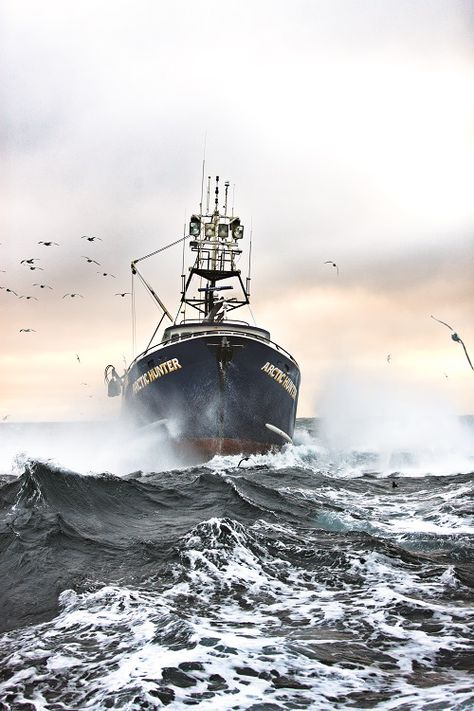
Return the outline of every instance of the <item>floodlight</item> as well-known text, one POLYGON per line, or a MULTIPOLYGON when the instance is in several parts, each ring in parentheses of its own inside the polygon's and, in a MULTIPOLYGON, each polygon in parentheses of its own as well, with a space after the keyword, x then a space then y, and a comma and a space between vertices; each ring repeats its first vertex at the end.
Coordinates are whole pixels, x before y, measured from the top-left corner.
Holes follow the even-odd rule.
POLYGON ((218 237, 222 239, 226 239, 228 237, 229 231, 229 226, 226 224, 222 223, 218 225, 218 237))
POLYGON ((243 225, 240 224, 240 218, 237 217, 232 219, 230 225, 232 233, 233 238, 235 239, 239 239, 243 238, 244 229, 243 225))
POLYGON ((199 236, 201 231, 201 223, 199 217, 195 216, 194 214, 191 218, 190 223, 190 235, 196 237, 194 236, 199 236))

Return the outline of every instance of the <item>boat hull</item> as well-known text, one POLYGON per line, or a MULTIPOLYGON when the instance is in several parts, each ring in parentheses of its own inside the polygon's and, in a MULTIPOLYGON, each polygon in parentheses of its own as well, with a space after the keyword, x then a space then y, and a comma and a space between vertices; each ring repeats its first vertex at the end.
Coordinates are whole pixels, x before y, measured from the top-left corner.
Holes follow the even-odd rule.
POLYGON ((294 430, 300 378, 300 371, 295 361, 280 348, 263 339, 233 334, 224 331, 199 335, 161 345, 137 359, 126 374, 123 389, 123 416, 139 426, 155 426, 186 451, 191 451, 206 459, 217 454, 254 454, 280 448, 287 441, 278 429, 292 439, 294 430))

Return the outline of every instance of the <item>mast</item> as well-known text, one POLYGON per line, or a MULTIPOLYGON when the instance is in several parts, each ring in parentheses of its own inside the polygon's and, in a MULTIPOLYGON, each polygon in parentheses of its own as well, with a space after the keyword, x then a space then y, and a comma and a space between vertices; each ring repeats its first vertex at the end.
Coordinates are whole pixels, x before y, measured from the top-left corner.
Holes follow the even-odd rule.
POLYGON ((134 276, 138 277, 161 311, 162 315, 146 349, 148 351, 164 318, 168 318, 173 324, 177 324, 179 316, 183 316, 181 323, 186 323, 186 304, 198 311, 198 320, 208 322, 225 320, 225 313, 250 303, 250 253, 249 256, 249 271, 245 287, 242 280, 241 271, 237 266, 238 260, 242 252, 240 240, 244 237, 244 228, 239 217, 234 216, 233 199, 231 215, 227 215, 228 203, 229 180, 225 182, 223 213, 219 210, 219 176, 216 177, 214 208, 210 214, 210 192, 211 177, 208 176, 206 203, 206 214, 202 213, 203 183, 205 165, 203 160, 199 214, 192 214, 189 225, 189 234, 184 233, 183 237, 132 261, 132 330, 133 350, 135 350, 136 326, 134 276), (181 298, 177 313, 174 319, 162 301, 138 269, 138 263, 156 255, 183 241, 183 259, 181 279, 181 298), (184 241, 189 241, 190 249, 196 255, 187 277, 184 268, 184 241), (195 281, 199 281, 199 287, 195 287, 195 281), (220 299, 225 303, 219 304, 220 299))
POLYGON ((224 204, 222 214, 219 207, 219 176, 215 177, 214 208, 210 214, 210 185, 211 179, 209 175, 207 189, 206 213, 202 215, 202 202, 200 206, 200 212, 191 216, 189 228, 190 247, 196 256, 193 266, 189 268, 189 274, 183 289, 182 302, 197 310, 201 318, 208 318, 216 302, 216 292, 230 291, 237 285, 239 295, 226 299, 226 310, 232 310, 249 303, 248 294, 241 277, 241 271, 237 266, 238 258, 242 252, 240 241, 244 235, 244 228, 239 217, 233 217, 233 205, 231 215, 227 214, 230 182, 225 182, 224 204), (198 288, 196 296, 193 280, 198 276, 205 285, 198 288))

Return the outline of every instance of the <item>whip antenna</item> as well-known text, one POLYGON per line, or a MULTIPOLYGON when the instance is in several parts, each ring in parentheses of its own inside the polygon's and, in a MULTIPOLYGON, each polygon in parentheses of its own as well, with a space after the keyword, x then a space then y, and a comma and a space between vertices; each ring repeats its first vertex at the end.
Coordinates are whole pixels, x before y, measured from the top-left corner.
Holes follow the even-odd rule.
POLYGON ((215 215, 219 215, 218 201, 219 197, 219 176, 216 176, 216 180, 215 197, 215 208, 214 213, 215 215))
POLYGON ((206 209, 206 215, 210 214, 209 213, 210 194, 210 190, 211 176, 208 176, 207 192, 206 209))
POLYGON ((203 197, 204 185, 205 165, 206 143, 207 136, 207 132, 205 133, 204 142, 203 154, 202 167, 201 190, 200 205, 200 215, 202 215, 202 209, 203 197))
POLYGON ((248 275, 246 281, 246 285, 247 297, 251 296, 250 295, 251 268, 252 249, 253 231, 253 219, 251 216, 251 220, 250 239, 249 243, 248 266, 248 275))
POLYGON ((230 185, 229 181, 226 181, 225 184, 225 196, 224 211, 224 215, 227 215, 227 211, 228 195, 228 190, 230 185))

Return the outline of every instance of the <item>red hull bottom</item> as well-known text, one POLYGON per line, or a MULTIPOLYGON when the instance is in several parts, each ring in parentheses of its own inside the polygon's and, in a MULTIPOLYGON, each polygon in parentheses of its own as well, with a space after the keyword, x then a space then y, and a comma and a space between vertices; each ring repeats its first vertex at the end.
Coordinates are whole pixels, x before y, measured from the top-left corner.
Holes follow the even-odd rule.
POLYGON ((179 441, 178 446, 190 454, 194 454, 203 461, 210 459, 216 455, 252 455, 278 451, 280 447, 274 444, 257 442, 250 440, 246 440, 226 438, 200 438, 198 439, 188 439, 179 441))

